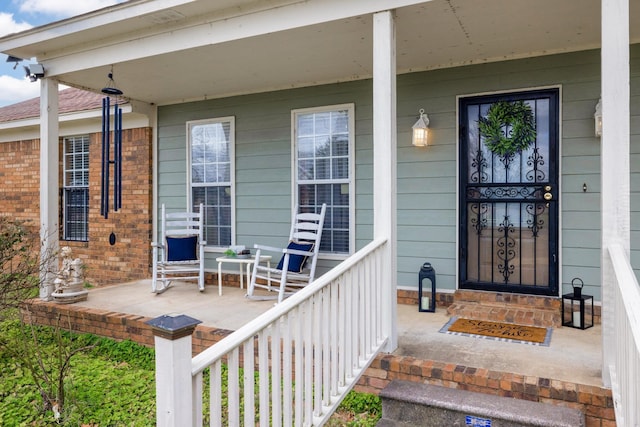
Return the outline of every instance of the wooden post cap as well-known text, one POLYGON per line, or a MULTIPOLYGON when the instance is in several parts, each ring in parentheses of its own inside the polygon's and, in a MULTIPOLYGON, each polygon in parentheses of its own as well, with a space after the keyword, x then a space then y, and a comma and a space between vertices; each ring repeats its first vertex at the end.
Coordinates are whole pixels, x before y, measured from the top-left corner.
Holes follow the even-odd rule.
POLYGON ((145 322, 145 323, 151 326, 154 335, 170 340, 175 340, 192 334, 196 326, 203 322, 186 315, 171 316, 169 315, 163 315, 145 322))

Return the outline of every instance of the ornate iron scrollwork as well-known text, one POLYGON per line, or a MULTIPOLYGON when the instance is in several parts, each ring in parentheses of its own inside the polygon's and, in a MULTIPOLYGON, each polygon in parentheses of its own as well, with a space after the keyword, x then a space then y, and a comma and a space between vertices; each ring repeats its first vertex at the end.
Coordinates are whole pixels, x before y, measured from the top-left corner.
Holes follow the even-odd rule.
POLYGON ((540 218, 546 211, 546 205, 543 203, 534 203, 532 204, 528 204, 525 206, 526 212, 531 216, 527 221, 528 229, 531 230, 533 238, 537 238, 539 231, 543 228, 544 224, 544 220, 540 218))
POLYGON ((510 235, 515 233, 514 226, 510 221, 508 215, 505 215, 503 222, 499 224, 498 231, 500 236, 496 241, 496 255, 501 262, 498 263, 498 271, 502 274, 504 283, 509 283, 510 276, 515 272, 515 265, 511 262, 516 256, 516 240, 510 235))
POLYGON ((509 200, 534 200, 540 197, 541 187, 521 186, 491 186, 483 187, 475 186, 467 188, 467 199, 472 200, 492 199, 509 200))
POLYGON ((473 215, 470 219, 470 223, 471 227, 475 230, 477 235, 481 235, 483 230, 487 228, 487 219, 486 215, 488 211, 488 205, 485 203, 475 203, 470 205, 471 212, 473 215))
POLYGON ((482 151, 482 149, 478 149, 475 154, 475 156, 470 158, 470 162, 472 170, 473 171, 470 176, 470 182, 480 183, 488 181, 489 177, 485 170, 488 166, 487 160, 482 151))
POLYGON ((517 155, 519 158, 519 153, 507 153, 503 155, 497 154, 496 153, 497 158, 502 162, 506 170, 508 171, 511 164, 515 159, 517 155))
POLYGON ((531 155, 527 159, 527 166, 532 167, 526 173, 526 178, 528 181, 537 182, 545 181, 546 176, 543 170, 539 168, 541 166, 545 164, 544 157, 539 154, 539 150, 536 146, 533 151, 531 155))

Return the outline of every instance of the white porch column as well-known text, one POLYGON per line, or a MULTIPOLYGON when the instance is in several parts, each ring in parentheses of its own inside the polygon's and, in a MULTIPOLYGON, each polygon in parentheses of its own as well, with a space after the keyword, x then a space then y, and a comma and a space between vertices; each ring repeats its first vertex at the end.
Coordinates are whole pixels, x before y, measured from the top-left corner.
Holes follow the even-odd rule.
POLYGON ((601 0, 602 24, 602 36, 601 63, 603 128, 601 144, 601 168, 602 192, 601 196, 602 228, 602 248, 601 259, 603 366, 602 373, 604 385, 610 387, 609 367, 613 362, 615 355, 615 326, 613 322, 613 269, 607 249, 609 245, 616 243, 624 247, 628 256, 630 249, 630 76, 629 49, 629 0, 601 0))
POLYGON ((44 77, 41 81, 40 100, 40 203, 41 257, 42 261, 40 276, 40 299, 49 300, 53 291, 53 285, 54 273, 58 271, 57 254, 59 240, 58 229, 59 208, 58 204, 59 172, 59 147, 58 138, 59 134, 58 117, 58 85, 57 81, 44 77))
POLYGON ((384 267, 382 280, 386 290, 381 296, 383 303, 383 326, 386 330, 389 340, 385 351, 390 352, 397 348, 397 241, 396 233, 397 219, 397 160, 396 89, 396 50, 395 17, 391 10, 374 14, 373 19, 373 196, 374 222, 374 238, 383 237, 388 238, 386 258, 389 262, 384 267))
POLYGON ((197 326, 201 321, 185 315, 172 316, 164 315, 145 322, 151 326, 154 336, 156 363, 155 369, 156 387, 156 423, 157 427, 194 426, 194 421, 202 416, 194 413, 191 366, 192 366, 192 334, 197 326))

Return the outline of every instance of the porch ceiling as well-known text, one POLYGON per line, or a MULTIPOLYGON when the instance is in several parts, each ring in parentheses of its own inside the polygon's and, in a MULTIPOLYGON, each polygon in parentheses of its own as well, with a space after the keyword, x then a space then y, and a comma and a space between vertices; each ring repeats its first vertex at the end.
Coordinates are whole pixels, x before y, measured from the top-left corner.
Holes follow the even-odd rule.
MULTIPOLYGON (((367 78, 372 76, 372 15, 346 11, 341 14, 334 11, 321 15, 327 19, 303 19, 293 24, 269 26, 267 19, 285 18, 287 9, 302 7, 298 1, 275 0, 264 2, 229 0, 213 2, 206 1, 164 0, 164 9, 108 22, 108 17, 127 13, 127 3, 97 15, 82 16, 48 27, 0 39, 0 51, 20 57, 34 56, 45 65, 48 74, 69 85, 97 90, 105 86, 109 69, 113 64, 116 83, 130 98, 160 105, 180 102, 367 78), (250 11, 257 16, 264 12, 264 3, 272 7, 261 21, 247 21, 261 25, 258 30, 242 28, 242 22, 230 26, 236 17, 250 11), (208 39, 196 44, 188 40, 189 29, 209 25, 208 39), (150 39, 170 46, 150 53, 150 39), (224 38, 220 28, 243 35, 224 38), (233 17, 221 19, 229 10, 234 12, 233 17), (54 35, 63 27, 67 33, 59 36, 54 35), (252 9, 261 4, 261 10, 252 9)), ((426 2, 397 8, 397 65, 398 73, 596 48, 600 45, 600 0, 433 0, 426 2)), ((638 2, 631 2, 631 41, 640 42, 640 13, 638 2)), ((129 7, 142 7, 148 2, 134 0, 129 7)), ((312 4, 319 8, 322 2, 312 1, 302 2, 305 8, 312 4)), ((395 0, 390 2, 378 1, 380 5, 412 2, 395 0)), ((328 1, 329 7, 336 7, 334 1, 328 1)))

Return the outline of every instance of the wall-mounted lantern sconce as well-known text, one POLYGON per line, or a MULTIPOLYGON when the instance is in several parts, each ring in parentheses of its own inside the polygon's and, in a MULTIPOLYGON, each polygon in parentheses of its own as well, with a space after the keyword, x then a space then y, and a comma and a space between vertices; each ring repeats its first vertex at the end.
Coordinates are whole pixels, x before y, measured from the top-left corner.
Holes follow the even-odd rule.
POLYGON ((31 64, 28 66, 24 66, 24 68, 26 75, 30 80, 32 82, 36 82, 39 78, 43 78, 45 74, 44 68, 42 64, 37 63, 35 64, 31 64))
POLYGON ((599 99, 597 104, 596 104, 594 116, 595 126, 595 133, 596 137, 601 137, 602 135, 602 101, 603 100, 599 99))
POLYGON ((418 146, 422 147, 427 146, 429 120, 427 116, 424 112, 424 109, 419 109, 420 116, 416 123, 413 125, 412 130, 413 130, 412 143, 414 146, 418 146))

